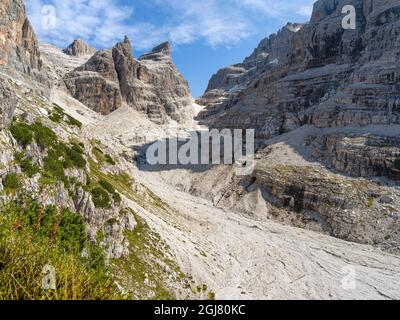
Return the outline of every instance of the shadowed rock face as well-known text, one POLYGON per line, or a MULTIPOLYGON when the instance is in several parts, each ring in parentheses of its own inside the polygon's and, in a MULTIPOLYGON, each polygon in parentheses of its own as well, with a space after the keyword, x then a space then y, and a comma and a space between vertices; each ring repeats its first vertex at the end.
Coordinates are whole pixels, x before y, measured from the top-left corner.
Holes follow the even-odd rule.
POLYGON ((93 48, 88 45, 83 41, 79 39, 78 40, 74 40, 67 48, 63 50, 63 52, 69 55, 78 57, 86 55, 93 55, 96 51, 97 50, 93 48))
POLYGON ((15 110, 16 109, 18 100, 16 95, 12 89, 10 88, 8 84, 4 82, 5 83, 0 83, 0 129, 6 128, 11 123, 15 110))
POLYGON ((319 0, 315 5, 311 21, 288 37, 288 31, 278 33, 274 38, 275 43, 288 43, 277 51, 281 57, 271 61, 269 41, 263 40, 256 52, 255 57, 266 57, 261 62, 262 68, 256 66, 261 64, 251 59, 244 60, 260 72, 249 73, 245 64, 229 68, 234 71, 222 71, 210 81, 209 89, 200 101, 210 106, 201 116, 209 124, 216 127, 255 128, 258 138, 269 138, 294 129, 306 124, 310 124, 320 127, 347 126, 364 126, 374 124, 400 124, 400 100, 398 94, 400 75, 399 62, 400 52, 400 38, 398 34, 400 29, 400 1, 363 1, 319 0), (343 30, 342 21, 345 15, 341 13, 343 6, 352 4, 357 10, 357 30, 343 30))
POLYGON ((64 83, 74 98, 82 102, 96 112, 106 115, 121 107, 122 101, 118 78, 113 59, 111 50, 103 50, 95 53, 93 57, 84 64, 66 75, 64 79, 64 83))
POLYGON ((30 74, 36 69, 41 70, 42 66, 42 62, 40 58, 37 39, 28 19, 27 19, 24 5, 22 0, 2 0, 0 4, 0 65, 9 65, 14 67, 18 70, 30 74))
POLYGON ((188 84, 180 74, 172 61, 170 43, 164 43, 156 47, 149 53, 144 55, 138 60, 132 56, 132 45, 126 36, 124 40, 116 45, 113 49, 98 52, 84 65, 65 76, 65 84, 74 97, 94 110, 106 114, 110 113, 121 106, 123 100, 131 107, 146 114, 151 121, 158 123, 164 123, 171 119, 182 122, 192 117, 191 106, 191 97, 188 84), (92 89, 89 84, 93 83, 92 89))

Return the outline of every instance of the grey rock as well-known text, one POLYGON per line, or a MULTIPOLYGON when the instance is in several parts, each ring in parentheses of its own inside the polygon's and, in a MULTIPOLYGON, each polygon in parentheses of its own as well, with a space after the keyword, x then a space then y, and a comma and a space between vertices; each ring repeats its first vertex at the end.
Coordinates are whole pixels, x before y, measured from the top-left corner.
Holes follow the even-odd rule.
POLYGON ((385 177, 395 180, 400 180, 400 138, 369 135, 357 136, 359 135, 330 135, 319 137, 311 137, 315 157, 321 160, 328 160, 330 165, 340 172, 347 174, 354 177, 385 177))
POLYGON ((398 11, 400 1, 361 1, 321 0, 316 2, 311 21, 289 37, 287 31, 278 33, 274 38, 275 43, 284 43, 275 54, 281 58, 272 63, 267 51, 268 41, 264 40, 251 58, 244 60, 259 72, 250 71, 238 76, 244 80, 237 81, 237 75, 232 72, 237 66, 221 72, 211 79, 209 89, 199 102, 209 101, 207 110, 200 115, 201 120, 212 127, 229 128, 254 128, 258 138, 269 138, 295 129, 308 123, 320 127, 351 126, 363 126, 377 124, 400 124, 400 103, 398 95, 398 87, 400 70, 398 64, 400 41, 396 33, 400 26, 398 11), (341 12, 343 5, 353 5, 357 12, 357 30, 344 30, 340 24, 344 16, 341 12), (269 65, 261 63, 264 54, 269 65), (243 87, 237 92, 237 83, 243 87), (217 90, 223 93, 219 99, 217 90))
POLYGON ((126 36, 123 42, 116 44, 112 50, 99 51, 86 63, 65 76, 64 81, 71 94, 78 100, 94 110, 103 114, 108 114, 120 107, 123 101, 133 108, 147 115, 150 120, 157 123, 165 123, 170 119, 183 122, 192 117, 192 102, 188 84, 178 71, 171 58, 171 45, 167 42, 156 47, 149 53, 144 55, 137 60, 132 55, 132 46, 130 41, 126 36))
POLYGON ((8 65, 12 66, 18 70, 29 74, 33 74, 42 68, 42 63, 40 56, 37 38, 26 15, 25 8, 22 0, 2 0, 0 4, 0 65, 8 65))
POLYGON ((79 40, 74 40, 67 48, 63 50, 63 52, 69 55, 74 56, 78 56, 76 57, 87 55, 93 55, 97 50, 93 48, 88 45, 82 40, 78 39, 79 40))
POLYGON ((1 82, 0 85, 0 130, 9 126, 13 118, 14 113, 18 103, 18 99, 14 91, 6 82, 1 82))

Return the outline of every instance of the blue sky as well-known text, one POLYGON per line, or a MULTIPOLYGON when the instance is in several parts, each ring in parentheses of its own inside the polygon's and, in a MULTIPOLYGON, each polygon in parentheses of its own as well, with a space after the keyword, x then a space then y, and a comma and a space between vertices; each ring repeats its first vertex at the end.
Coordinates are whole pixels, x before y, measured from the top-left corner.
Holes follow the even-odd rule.
POLYGON ((240 62, 251 53, 261 39, 276 31, 288 22, 307 22, 310 17, 314 0, 142 0, 25 0, 29 17, 41 41, 51 43, 63 48, 79 37, 98 49, 111 47, 126 35, 132 40, 135 58, 162 42, 168 40, 172 41, 174 45, 173 57, 179 69, 189 82, 194 96, 199 96, 203 93, 212 74, 222 67, 240 62))

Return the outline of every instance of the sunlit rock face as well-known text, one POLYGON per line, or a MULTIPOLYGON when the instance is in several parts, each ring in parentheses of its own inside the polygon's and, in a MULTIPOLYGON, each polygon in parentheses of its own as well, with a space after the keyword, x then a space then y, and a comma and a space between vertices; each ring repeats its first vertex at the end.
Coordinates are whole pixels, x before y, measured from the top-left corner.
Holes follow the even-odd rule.
POLYGON ((0 65, 9 65, 14 67, 18 70, 30 74, 34 72, 34 70, 41 70, 42 65, 36 36, 26 15, 25 8, 22 0, 2 0, 0 4, 0 65))
POLYGON ((400 1, 363 1, 359 0, 345 1, 322 0, 315 3, 311 21, 303 26, 289 25, 272 38, 275 45, 271 45, 271 37, 262 41, 255 53, 242 64, 224 69, 211 79, 208 90, 199 102, 209 106, 200 116, 205 122, 216 127, 255 128, 258 138, 269 138, 292 130, 308 123, 320 127, 349 126, 362 126, 378 124, 400 124, 400 100, 398 96, 400 73, 398 61, 400 56, 400 1), (342 26, 342 21, 346 15, 341 12, 345 5, 353 5, 356 12, 356 30, 345 30, 342 26))
POLYGON ((113 49, 96 52, 88 62, 69 73, 64 77, 64 81, 71 94, 77 99, 94 110, 105 115, 121 107, 123 101, 131 107, 147 115, 150 120, 157 123, 165 123, 172 119, 181 123, 192 118, 192 100, 188 84, 177 69, 171 58, 171 45, 167 42, 156 47, 149 53, 136 60, 132 55, 132 46, 130 40, 126 37, 123 41, 116 44, 113 49))
POLYGON ((93 48, 88 45, 83 41, 79 39, 78 40, 74 40, 67 48, 63 50, 64 53, 69 55, 78 57, 88 55, 93 55, 97 50, 93 48))

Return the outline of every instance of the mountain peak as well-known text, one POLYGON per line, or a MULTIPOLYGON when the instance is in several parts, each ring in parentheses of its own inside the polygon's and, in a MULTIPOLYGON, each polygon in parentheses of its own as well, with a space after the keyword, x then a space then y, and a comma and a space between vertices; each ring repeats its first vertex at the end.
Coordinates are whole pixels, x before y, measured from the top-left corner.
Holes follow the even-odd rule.
POLYGON ((171 55, 172 50, 172 46, 171 43, 172 42, 166 41, 157 46, 152 49, 151 53, 162 53, 166 55, 171 55))
POLYGON ((78 57, 80 56, 89 55, 93 55, 97 50, 94 48, 85 43, 84 41, 80 39, 76 39, 65 49, 63 51, 65 54, 78 57))

